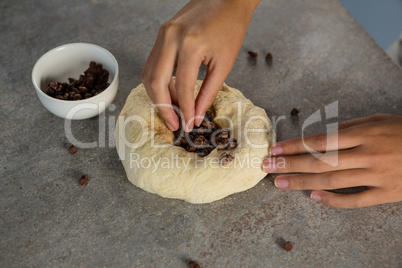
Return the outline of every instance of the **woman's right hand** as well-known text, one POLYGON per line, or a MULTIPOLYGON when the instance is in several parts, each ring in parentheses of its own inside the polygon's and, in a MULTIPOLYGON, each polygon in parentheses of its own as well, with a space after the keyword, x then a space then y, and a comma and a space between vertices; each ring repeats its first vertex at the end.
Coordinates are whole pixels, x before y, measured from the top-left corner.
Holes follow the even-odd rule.
POLYGON ((191 131, 194 125, 199 125, 202 121, 204 114, 213 102, 224 81, 232 68, 246 32, 253 13, 260 0, 191 0, 170 20, 161 27, 155 44, 147 60, 141 79, 145 86, 150 99, 156 104, 169 129, 173 131, 179 129, 179 122, 178 118, 171 104, 179 105, 182 115, 182 122, 185 132, 191 131), (207 65, 207 73, 197 98, 194 97, 194 88, 198 75, 200 64, 207 65), (172 81, 172 74, 176 66, 176 82, 172 81))

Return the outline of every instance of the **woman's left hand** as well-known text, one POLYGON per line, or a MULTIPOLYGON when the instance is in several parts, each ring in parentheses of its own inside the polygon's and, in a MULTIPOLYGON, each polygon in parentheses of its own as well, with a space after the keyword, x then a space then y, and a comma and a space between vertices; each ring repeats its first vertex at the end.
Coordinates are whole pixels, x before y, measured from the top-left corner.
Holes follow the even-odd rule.
POLYGON ((387 203, 402 201, 402 116, 394 115, 378 114, 369 117, 361 118, 341 123, 338 129, 337 138, 334 133, 311 136, 303 139, 299 138, 276 143, 270 150, 273 157, 263 160, 263 170, 270 173, 308 173, 306 174, 278 175, 275 179, 275 186, 283 190, 312 190, 311 198, 330 206, 344 208, 358 208, 387 203), (353 194, 336 194, 324 190, 338 189, 358 186, 368 186, 368 190, 353 194), (304 144, 318 152, 323 152, 327 149, 326 153, 311 155, 304 144))

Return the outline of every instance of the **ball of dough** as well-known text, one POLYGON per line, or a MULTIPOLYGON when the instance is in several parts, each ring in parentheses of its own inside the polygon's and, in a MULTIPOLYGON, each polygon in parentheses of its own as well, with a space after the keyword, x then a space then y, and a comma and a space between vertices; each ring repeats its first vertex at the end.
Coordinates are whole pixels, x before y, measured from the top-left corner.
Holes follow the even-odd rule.
MULTIPOLYGON (((163 197, 181 199, 191 203, 206 203, 216 201, 234 193, 244 191, 254 186, 267 175, 261 168, 262 160, 268 156, 269 148, 275 140, 275 134, 272 129, 272 125, 264 110, 253 105, 251 101, 245 98, 241 92, 224 84, 211 107, 215 117, 214 121, 222 128, 230 128, 233 138, 237 139, 238 145, 235 149, 220 150, 215 149, 208 155, 204 157, 199 156, 180 147, 173 145, 174 135, 166 126, 147 94, 144 85, 140 84, 129 95, 116 123, 115 137, 117 150, 129 180, 135 185, 148 192, 157 194, 163 197), (220 161, 223 153, 233 155, 233 160, 227 163, 220 161)), ((193 93, 197 96, 203 81, 198 80, 193 93)))

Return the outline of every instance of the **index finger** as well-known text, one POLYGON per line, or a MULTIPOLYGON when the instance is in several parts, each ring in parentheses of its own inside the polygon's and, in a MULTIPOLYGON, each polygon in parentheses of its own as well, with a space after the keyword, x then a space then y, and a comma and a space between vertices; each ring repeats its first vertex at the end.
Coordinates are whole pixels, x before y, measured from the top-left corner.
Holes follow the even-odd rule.
POLYGON ((352 148, 360 145, 360 142, 358 136, 354 135, 356 133, 349 130, 342 130, 338 132, 333 132, 325 134, 321 134, 302 138, 297 138, 284 141, 278 142, 271 147, 271 154, 275 156, 284 155, 291 155, 309 153, 330 151, 346 149, 352 148))
POLYGON ((175 85, 178 99, 179 106, 182 113, 182 125, 185 132, 189 132, 193 129, 194 123, 195 106, 194 87, 198 76, 199 68, 201 61, 197 58, 185 52, 179 55, 176 73, 176 81, 175 85))
POLYGON ((172 102, 169 89, 169 83, 170 83, 177 52, 176 46, 167 44, 164 41, 162 37, 163 33, 160 32, 157 39, 154 47, 149 56, 143 73, 141 78, 143 83, 150 98, 157 107, 160 114, 165 121, 168 127, 171 131, 178 129, 179 125, 178 118, 172 106, 172 102))

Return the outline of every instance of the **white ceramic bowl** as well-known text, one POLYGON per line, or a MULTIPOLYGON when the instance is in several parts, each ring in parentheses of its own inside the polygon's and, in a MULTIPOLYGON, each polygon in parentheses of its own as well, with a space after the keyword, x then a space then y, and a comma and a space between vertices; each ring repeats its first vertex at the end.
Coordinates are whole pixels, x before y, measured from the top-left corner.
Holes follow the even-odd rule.
POLYGON ((77 120, 91 118, 101 113, 111 104, 115 97, 118 89, 119 80, 118 75, 119 71, 117 62, 113 55, 105 49, 96 45, 85 43, 71 43, 54 48, 43 55, 36 63, 32 72, 32 81, 41 102, 49 111, 58 116, 63 118, 77 120), (101 93, 90 98, 81 100, 60 100, 50 96, 45 93, 49 82, 68 82, 69 77, 77 79, 89 66, 90 61, 94 61, 103 65, 103 68, 109 71, 109 81, 110 85, 101 93))

